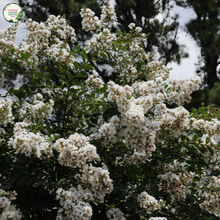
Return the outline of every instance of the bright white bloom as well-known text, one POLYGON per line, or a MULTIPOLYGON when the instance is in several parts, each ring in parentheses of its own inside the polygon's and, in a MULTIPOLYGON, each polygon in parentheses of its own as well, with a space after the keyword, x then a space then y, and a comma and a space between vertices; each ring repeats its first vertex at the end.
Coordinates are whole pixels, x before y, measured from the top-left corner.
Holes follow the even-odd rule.
POLYGON ((13 137, 9 138, 8 145, 17 150, 17 153, 22 152, 20 153, 24 153, 27 157, 31 157, 32 155, 41 159, 44 158, 48 158, 52 156, 53 154, 52 148, 50 146, 50 142, 47 141, 47 137, 40 133, 36 133, 30 132, 26 129, 25 129, 29 124, 28 124, 24 122, 20 123, 16 123, 14 127, 14 133, 13 137))
POLYGON ((63 208, 59 209, 58 214, 56 218, 56 220, 64 219, 85 220, 90 220, 92 216, 92 208, 90 204, 87 202, 93 201, 93 196, 91 192, 87 189, 88 190, 84 190, 79 186, 78 185, 78 189, 74 188, 70 188, 70 189, 66 191, 60 187, 57 191, 57 200, 59 200, 62 207, 63 208))
POLYGON ((45 118, 48 117, 52 116, 52 114, 54 102, 55 101, 51 100, 50 101, 46 103, 42 101, 42 95, 38 93, 37 95, 36 93, 36 99, 34 99, 33 103, 25 102, 23 103, 22 108, 20 111, 20 116, 22 119, 23 117, 26 122, 35 124, 38 123, 42 123, 45 118))
MULTIPOLYGON (((2 189, 0 189, 0 208, 1 210, 0 215, 0 219, 3 220, 20 220, 22 218, 22 214, 19 209, 16 209, 16 206, 15 206, 10 203, 16 199, 16 197, 17 193, 15 191, 11 192, 8 192, 2 189)), ((1 183, 0 185, 1 187, 1 183)))
POLYGON ((135 26, 135 24, 133 23, 131 23, 127 26, 131 29, 133 29, 135 26))
POLYGON ((163 200, 161 200, 159 201, 152 196, 151 197, 148 193, 144 191, 143 193, 142 191, 142 193, 138 195, 138 201, 140 205, 140 207, 146 209, 148 213, 150 213, 156 210, 160 210, 165 204, 163 200))
POLYGON ((11 100, 9 99, 4 99, 6 100, 1 100, 0 103, 0 125, 6 126, 9 123, 13 123, 14 118, 12 114, 12 104, 13 104, 11 100))
POLYGON ((148 220, 167 220, 167 218, 163 217, 152 217, 148 220))
POLYGON ((65 139, 64 138, 58 139, 54 145, 54 149, 55 149, 59 152, 59 156, 58 160, 61 165, 75 167, 82 167, 88 162, 94 161, 95 160, 99 160, 99 156, 96 151, 96 147, 95 146, 90 144, 89 142, 89 138, 81 134, 76 133, 74 134, 69 136, 69 138, 65 139))
POLYGON ((113 180, 111 178, 110 180, 109 171, 100 167, 95 167, 91 165, 89 167, 88 165, 83 168, 83 172, 81 176, 79 175, 76 176, 76 178, 80 178, 80 182, 81 180, 85 185, 89 187, 89 188, 93 193, 95 199, 100 202, 104 202, 104 198, 106 195, 111 193, 113 189, 113 183, 112 185, 113 180))

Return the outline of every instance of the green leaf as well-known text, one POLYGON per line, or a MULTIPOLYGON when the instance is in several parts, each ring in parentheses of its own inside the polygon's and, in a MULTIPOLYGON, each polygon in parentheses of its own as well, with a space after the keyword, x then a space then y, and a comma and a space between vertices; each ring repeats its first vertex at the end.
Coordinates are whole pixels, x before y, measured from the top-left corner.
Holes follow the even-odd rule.
POLYGON ((86 54, 85 50, 82 50, 81 55, 81 56, 83 60, 83 62, 86 62, 88 59, 87 52, 86 54))
POLYGON ((8 94, 13 94, 15 90, 13 89, 15 88, 10 88, 8 92, 10 93, 8 94))
POLYGON ((77 52, 80 52, 81 48, 80 45, 76 45, 77 52))
POLYGON ((91 64, 88 64, 84 66, 83 69, 92 70, 94 69, 91 64))
POLYGON ((76 71, 82 66, 76 61, 73 63, 76 71))
POLYGON ((122 31, 116 30, 116 31, 120 37, 123 37, 124 35, 122 31))
POLYGON ((103 58, 107 59, 108 58, 106 54, 102 52, 100 54, 103 58))
POLYGON ((32 55, 29 53, 21 53, 22 58, 26 60, 28 60, 28 58, 32 55))
POLYGON ((86 72, 82 71, 78 72, 80 73, 77 73, 76 77, 79 78, 87 78, 87 76, 86 72))
POLYGON ((12 55, 15 51, 15 49, 13 47, 11 50, 12 55))
POLYGON ((41 72, 36 72, 35 75, 36 78, 41 78, 42 76, 41 72))
POLYGON ((32 132, 34 132, 40 128, 45 127, 41 124, 39 124, 35 126, 32 130, 32 132))
POLYGON ((73 76, 69 71, 66 71, 65 73, 70 81, 72 80, 73 76))

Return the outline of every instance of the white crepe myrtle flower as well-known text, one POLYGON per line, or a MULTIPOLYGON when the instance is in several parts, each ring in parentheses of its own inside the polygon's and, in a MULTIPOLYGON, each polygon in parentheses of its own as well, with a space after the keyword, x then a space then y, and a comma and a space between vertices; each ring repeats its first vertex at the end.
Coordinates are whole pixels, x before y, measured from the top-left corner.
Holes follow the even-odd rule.
POLYGON ((82 167, 88 162, 99 160, 99 156, 96 151, 96 147, 93 145, 89 143, 89 137, 87 137, 81 134, 76 133, 71 135, 66 139, 62 138, 57 140, 54 145, 53 148, 59 152, 59 156, 58 160, 61 165, 74 167, 82 167))
POLYGON ((135 23, 131 23, 127 26, 131 29, 133 29, 135 27, 135 23))
POLYGON ((50 148, 50 143, 47 139, 47 136, 45 136, 39 132, 35 133, 28 131, 25 127, 29 127, 29 124, 24 122, 21 123, 17 122, 14 127, 14 132, 13 136, 9 139, 8 144, 8 145, 14 149, 16 149, 16 153, 20 153, 19 152, 24 154, 28 157, 34 156, 40 158, 38 159, 49 158, 53 155, 53 151, 51 147, 50 148))
POLYGON ((140 207, 146 209, 148 213, 150 213, 156 210, 160 210, 165 204, 166 203, 162 200, 159 200, 159 201, 152 196, 151 196, 146 192, 145 191, 143 192, 142 193, 138 195, 138 201, 140 205, 140 207))
POLYGON ((111 220, 126 220, 126 219, 123 212, 117 208, 112 208, 110 209, 106 212, 106 214, 108 219, 111 220))
POLYGON ((152 217, 148 220, 167 220, 167 218, 163 217, 152 217))
POLYGON ((103 168, 99 167, 95 167, 91 165, 86 165, 83 167, 82 174, 83 175, 78 175, 77 174, 76 179, 79 178, 93 193, 95 200, 102 203, 104 202, 104 198, 106 195, 111 193, 113 189, 113 180, 110 178, 109 171, 103 168))
POLYGON ((60 187, 57 191, 57 201, 58 199, 62 208, 61 209, 60 208, 56 217, 56 220, 63 219, 69 219, 86 220, 90 220, 92 216, 93 213, 91 205, 88 202, 93 201, 93 197, 92 193, 88 189, 84 190, 81 186, 78 186, 78 188, 70 188, 69 190, 65 190, 61 188, 60 187))

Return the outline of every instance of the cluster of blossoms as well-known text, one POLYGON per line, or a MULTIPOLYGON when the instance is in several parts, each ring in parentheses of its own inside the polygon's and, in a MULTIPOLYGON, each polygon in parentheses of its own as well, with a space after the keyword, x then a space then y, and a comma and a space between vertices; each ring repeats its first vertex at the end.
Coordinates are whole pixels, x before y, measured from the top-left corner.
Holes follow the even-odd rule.
POLYGON ((103 6, 102 10, 101 19, 102 23, 112 24, 117 21, 117 17, 113 6, 108 3, 107 2, 106 6, 103 6))
POLYGON ((4 72, 2 71, 0 71, 0 88, 2 88, 4 84, 4 72))
POLYGON ((119 125, 120 120, 118 116, 113 116, 110 120, 110 121, 111 122, 102 124, 98 131, 99 132, 94 133, 90 136, 91 140, 96 139, 102 139, 104 145, 111 146, 111 143, 116 143, 118 141, 117 136, 117 131, 116 126, 120 126, 119 125))
MULTIPOLYGON (((12 112, 12 106, 13 102, 9 99, 4 99, 6 100, 1 100, 0 103, 0 125, 6 126, 9 123, 13 123, 14 118, 12 112)), ((3 133, 4 133, 4 129, 2 128, 0 128, 0 132, 3 133)))
POLYGON ((190 119, 190 124, 192 128, 193 129, 198 130, 205 131, 205 134, 209 136, 208 137, 212 139, 212 143, 216 145, 219 143, 220 139, 219 140, 220 128, 220 121, 214 118, 210 121, 206 121, 202 119, 200 119, 198 120, 192 117, 190 119))
POLYGON ((11 192, 6 192, 5 190, 1 189, 0 190, 0 210, 1 208, 0 219, 3 220, 20 220, 22 218, 22 214, 19 209, 16 209, 16 206, 15 206, 10 203, 16 199, 16 197, 17 193, 15 191, 11 192))
MULTIPOLYGON (((13 26, 7 27, 1 31, 0 32, 0 54, 4 54, 10 56, 11 54, 11 48, 15 47, 16 35, 17 25, 13 26)), ((1 87, 3 82, 4 76, 4 74, 2 70, 1 71, 1 87)), ((0 57, 0 59, 0 64, 2 61, 0 57)))
POLYGON ((136 161, 136 163, 142 162, 145 159, 150 157, 152 152, 155 150, 155 144, 154 146, 156 132, 158 131, 159 125, 156 121, 152 121, 145 116, 146 112, 153 106, 153 101, 151 96, 147 96, 142 98, 135 98, 133 93, 135 93, 133 87, 127 86, 123 87, 118 85, 113 82, 110 82, 108 88, 108 101, 116 101, 121 117, 114 116, 111 118, 109 123, 104 123, 99 130, 99 134, 95 135, 98 138, 104 138, 105 141, 109 141, 115 143, 118 137, 123 138, 128 148, 134 150, 134 154, 132 156, 128 155, 125 156, 125 160, 130 163, 136 161), (123 129, 120 128, 123 127, 123 129))
POLYGON ((90 204, 87 202, 93 201, 93 195, 88 189, 84 190, 81 186, 78 186, 78 188, 71 188, 67 191, 61 188, 60 187, 57 191, 57 200, 59 200, 62 207, 63 208, 59 209, 58 214, 56 218, 56 220, 70 219, 77 220, 90 220, 92 216, 92 208, 90 204))
POLYGON ((200 202, 200 207, 205 211, 206 211, 217 214, 215 215, 218 216, 219 216, 220 210, 220 176, 216 176, 208 175, 208 173, 207 171, 203 171, 203 173, 197 177, 200 179, 200 180, 196 182, 196 186, 198 189, 199 199, 201 203, 200 202))
POLYGON ((90 9, 86 8, 82 8, 80 14, 83 19, 82 22, 82 29, 84 29, 86 31, 93 31, 101 29, 102 25, 102 24, 98 17, 93 15, 95 15, 95 13, 90 9))
POLYGON ((81 134, 76 133, 72 135, 70 135, 68 139, 61 138, 57 140, 53 147, 59 152, 59 156, 58 160, 61 165, 75 167, 81 167, 85 166, 86 162, 90 162, 95 160, 99 160, 99 156, 96 151, 96 147, 95 146, 90 144, 89 142, 89 138, 81 134))
POLYGON ((174 161, 173 164, 167 164, 169 165, 163 167, 164 170, 165 168, 165 173, 157 176, 160 181, 158 185, 158 190, 168 194, 171 200, 171 203, 176 203, 177 201, 181 201, 185 200, 187 191, 187 185, 188 185, 193 181, 193 177, 195 177, 195 173, 189 172, 187 170, 184 166, 177 161, 174 161))
POLYGON ((14 133, 13 137, 9 138, 8 145, 17 150, 17 154, 19 152, 24 154, 28 157, 34 156, 39 158, 41 159, 45 158, 49 158, 54 155, 53 154, 53 150, 50 146, 50 142, 47 140, 48 138, 39 132, 37 133, 30 132, 25 128, 29 126, 29 124, 24 122, 20 122, 22 123, 15 123, 14 129, 14 133))
POLYGON ((167 95, 167 99, 169 103, 170 104, 175 103, 179 105, 181 105, 185 102, 187 102, 189 103, 191 99, 191 93, 199 88, 199 86, 201 83, 201 79, 197 76, 198 77, 189 80, 177 79, 179 78, 169 79, 168 81, 168 85, 169 85, 168 89, 170 89, 171 93, 170 91, 167 95))
POLYGON ((148 220, 167 220, 167 218, 163 217, 152 217, 148 220))
POLYGON ((36 99, 34 100, 32 104, 31 104, 26 101, 23 103, 22 108, 20 111, 20 116, 22 119, 23 117, 25 122, 36 124, 37 123, 42 123, 43 121, 46 117, 50 117, 52 114, 54 102, 52 99, 48 102, 50 103, 45 103, 42 101, 42 97, 43 98, 41 94, 37 93, 36 95, 36 99))
MULTIPOLYGON (((145 43, 147 35, 143 33, 138 33, 141 31, 140 30, 137 26, 135 33, 131 33, 126 36, 124 36, 123 40, 127 41, 126 45, 124 42, 123 46, 128 49, 127 50, 121 53, 117 53, 117 59, 114 69, 118 72, 120 77, 127 82, 134 82, 141 73, 142 72, 138 71, 138 66, 140 63, 144 63, 148 60, 148 56, 142 46, 145 43)), ((145 63, 142 68, 146 68, 146 67, 145 63)))
POLYGON ((158 121, 160 124, 160 128, 164 130, 166 133, 173 137, 178 137, 182 132, 183 131, 189 129, 189 113, 186 109, 181 106, 173 109, 167 109, 167 113, 163 114, 158 121))
POLYGON ((203 135, 200 139, 204 146, 205 145, 208 143, 206 142, 210 143, 208 148, 205 149, 205 152, 203 152, 203 155, 209 164, 209 167, 210 169, 219 170, 220 158, 220 153, 219 149, 214 145, 218 145, 218 144, 220 141, 220 121, 214 118, 210 121, 206 121, 202 119, 198 119, 198 120, 193 117, 192 116, 189 120, 189 124, 192 129, 194 130, 198 130, 203 133, 203 135), (211 148, 211 152, 210 150, 211 148))
POLYGON ((93 74, 89 76, 85 83, 87 84, 92 91, 96 91, 94 90, 99 89, 103 87, 104 83, 102 79, 101 79, 96 71, 93 71, 93 74))
MULTIPOLYGON (((117 20, 113 7, 108 4, 102 10, 101 20, 95 16, 94 12, 89 9, 82 9, 80 14, 83 18, 83 28, 87 31, 99 31, 86 45, 86 49, 99 55, 105 57, 101 52, 106 52, 115 60, 114 67, 119 76, 119 81, 122 85, 112 82, 108 82, 107 98, 102 94, 97 94, 107 102, 114 103, 117 107, 118 115, 114 115, 105 122, 89 137, 79 133, 75 133, 66 138, 65 127, 63 137, 55 141, 56 137, 52 140, 56 143, 51 144, 48 137, 39 132, 35 133, 28 130, 29 126, 42 122, 45 117, 51 116, 54 102, 44 103, 41 94, 37 94, 33 103, 25 102, 20 111, 20 116, 25 122, 15 123, 13 136, 8 140, 8 145, 29 157, 33 155, 41 159, 50 158, 55 150, 59 153, 58 161, 61 165, 74 168, 74 172, 80 171, 75 175, 75 185, 80 184, 77 189, 72 187, 68 191, 61 188, 57 189, 57 198, 60 202, 61 207, 58 212, 57 220, 62 219, 91 220, 93 212, 90 202, 104 202, 104 198, 113 191, 113 184, 108 167, 95 167, 96 161, 103 161, 107 158, 99 158, 95 144, 100 144, 108 153, 117 145, 118 149, 122 148, 123 152, 113 152, 117 159, 123 159, 119 164, 126 166, 133 164, 140 166, 147 161, 156 160, 152 157, 154 150, 159 155, 161 150, 157 145, 166 138, 175 139, 194 130, 204 134, 195 144, 205 144, 210 137, 210 144, 202 154, 209 163, 209 170, 204 168, 204 172, 195 184, 198 189, 197 194, 200 198, 200 206, 203 210, 214 213, 219 213, 220 199, 220 177, 215 175, 211 172, 219 170, 220 156, 220 150, 215 146, 220 140, 220 123, 216 118, 209 122, 190 118, 189 112, 182 107, 169 109, 165 103, 180 105, 186 101, 190 101, 190 94, 197 89, 200 83, 200 78, 187 80, 173 79, 168 79, 169 69, 158 62, 153 61, 151 55, 147 55, 142 47, 147 35, 141 33, 141 27, 136 27, 133 23, 128 26, 132 30, 128 35, 118 32, 119 37, 106 28, 117 20), (89 138, 94 141, 94 145, 89 143, 89 138), (140 81, 142 77, 147 81, 140 81)), ((75 58, 70 49, 69 42, 75 42, 75 31, 67 23, 63 17, 50 16, 46 22, 37 23, 29 19, 27 25, 30 31, 26 40, 18 46, 14 45, 14 37, 13 28, 0 33, 0 44, 0 53, 6 53, 13 52, 12 58, 27 68, 38 68, 39 63, 49 60, 55 61, 59 64, 67 64, 65 71, 73 70, 75 58), (7 33, 12 33, 11 38, 7 33)), ((160 170, 154 167, 157 171, 158 189, 171 206, 185 200, 187 193, 188 186, 194 183, 193 178, 200 176, 192 172, 188 172, 185 165, 174 160, 173 164, 166 165, 160 170)), ((53 95, 59 96, 60 100, 65 99, 68 105, 72 100, 76 102, 71 107, 77 104, 77 99, 86 101, 86 93, 79 98, 80 91, 85 85, 69 84, 63 80, 64 87, 53 88, 53 95)), ((139 193, 138 200, 141 208, 145 209, 148 214, 162 209, 165 205, 165 201, 156 199, 146 192, 139 193)), ((12 101, 6 100, 0 103, 0 123, 5 126, 13 121, 12 110, 12 101)), ((95 71, 85 82, 91 89, 88 93, 96 91, 103 87, 104 83, 95 71)), ((112 208, 107 211, 107 217, 111 220, 126 220, 125 215, 118 209, 112 208)), ((10 213, 16 208, 10 206, 9 198, 2 192, 1 208, 10 213)), ((153 217, 149 220, 167 220, 163 217, 153 217)), ((110 168, 114 167, 116 161, 111 161, 110 168)), ((167 160, 161 156, 161 160, 167 160)), ((15 219, 21 217, 9 217, 15 219)), ((169 150, 168 144, 165 149, 169 150)), ((2 72, 0 78, 4 77, 2 72)), ((107 204, 110 208, 112 204, 107 204)))
POLYGON ((69 46, 68 41, 75 42, 75 31, 72 27, 68 25, 66 19, 63 17, 50 15, 46 22, 39 23, 31 20, 32 19, 27 19, 26 24, 30 32, 28 33, 27 38, 24 42, 20 43, 18 46, 14 46, 15 51, 11 57, 14 60, 27 68, 31 68, 33 65, 36 66, 40 63, 41 59, 45 59, 45 57, 58 61, 63 62, 72 69, 74 68, 73 62, 75 61, 75 57, 72 54, 69 46), (23 56, 20 54, 24 54, 23 56))
POLYGON ((80 14, 83 19, 82 22, 82 28, 86 31, 90 31, 92 32, 96 30, 100 30, 105 24, 106 23, 109 25, 117 21, 117 18, 114 9, 114 7, 108 3, 107 4, 107 5, 103 7, 101 15, 101 19, 99 19, 91 9, 87 8, 82 8, 80 14))
POLYGON ((112 208, 108 210, 106 214, 108 219, 113 220, 126 220, 125 216, 124 218, 124 213, 120 210, 116 208, 112 208))
POLYGON ((140 205, 140 207, 146 209, 149 214, 150 214, 155 211, 160 209, 165 206, 165 202, 161 199, 159 201, 152 196, 151 196, 146 192, 145 191, 143 192, 142 193, 138 195, 138 201, 140 205))
POLYGON ((110 51, 112 47, 113 43, 117 38, 115 34, 110 32, 110 30, 106 28, 99 33, 93 36, 91 40, 86 42, 85 50, 88 51, 93 52, 99 54, 100 54, 104 51, 108 50, 110 51))
POLYGON ((87 165, 83 168, 81 177, 78 173, 75 177, 76 179, 80 179, 80 181, 84 184, 89 187, 89 188, 93 193, 95 200, 102 203, 104 202, 104 198, 106 195, 111 193, 113 189, 113 183, 112 185, 113 180, 110 178, 108 170, 100 167, 95 167, 91 165, 87 165))

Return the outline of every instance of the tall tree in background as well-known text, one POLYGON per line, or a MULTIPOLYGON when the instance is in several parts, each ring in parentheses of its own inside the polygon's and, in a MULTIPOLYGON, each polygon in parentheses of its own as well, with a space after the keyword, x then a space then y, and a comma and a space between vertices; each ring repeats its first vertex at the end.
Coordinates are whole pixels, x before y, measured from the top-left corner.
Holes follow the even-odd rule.
POLYGON ((204 84, 208 85, 211 89, 214 85, 214 83, 219 81, 219 74, 218 67, 220 63, 220 31, 219 33, 220 27, 220 0, 176 0, 177 5, 181 6, 185 8, 191 8, 195 11, 196 18, 190 20, 186 25, 186 29, 191 35, 194 39, 201 50, 200 60, 198 65, 199 65, 197 72, 199 75, 203 77, 204 84))
POLYGON ((177 33, 178 35, 179 24, 177 20, 178 16, 177 15, 171 16, 172 7, 169 0, 156 0, 158 1, 150 0, 116 0, 116 12, 119 16, 118 15, 119 28, 128 29, 129 23, 134 23, 142 28, 144 33, 150 33, 145 48, 146 52, 151 52, 156 46, 156 49, 160 55, 160 60, 164 60, 166 65, 171 62, 176 62, 179 64, 182 58, 188 57, 188 53, 186 53, 184 45, 179 44, 177 33))

